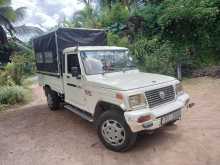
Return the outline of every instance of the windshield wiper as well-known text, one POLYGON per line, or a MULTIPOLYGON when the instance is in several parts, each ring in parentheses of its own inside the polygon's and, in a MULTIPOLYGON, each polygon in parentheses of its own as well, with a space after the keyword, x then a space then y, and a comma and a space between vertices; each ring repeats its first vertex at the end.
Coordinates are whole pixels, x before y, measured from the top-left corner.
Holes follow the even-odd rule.
POLYGON ((136 68, 136 66, 134 65, 128 65, 130 66, 120 67, 112 67, 108 69, 104 69, 102 74, 115 72, 116 71, 123 71, 123 72, 133 69, 131 68, 136 68))
POLYGON ((111 73, 116 71, 120 71, 124 69, 121 67, 112 67, 108 69, 103 69, 103 74, 107 73, 111 73))

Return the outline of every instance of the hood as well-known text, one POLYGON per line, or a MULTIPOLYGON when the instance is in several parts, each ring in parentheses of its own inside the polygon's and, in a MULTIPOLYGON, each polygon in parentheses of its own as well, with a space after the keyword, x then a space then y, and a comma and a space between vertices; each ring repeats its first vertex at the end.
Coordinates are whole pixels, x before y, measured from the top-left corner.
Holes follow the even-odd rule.
POLYGON ((109 88, 117 90, 128 90, 141 88, 145 87, 159 84, 175 80, 175 78, 167 76, 156 74, 146 73, 140 72, 137 70, 131 70, 133 71, 119 72, 111 73, 107 73, 103 75, 96 75, 88 76, 87 79, 92 83, 94 83, 100 86, 105 88, 109 88))

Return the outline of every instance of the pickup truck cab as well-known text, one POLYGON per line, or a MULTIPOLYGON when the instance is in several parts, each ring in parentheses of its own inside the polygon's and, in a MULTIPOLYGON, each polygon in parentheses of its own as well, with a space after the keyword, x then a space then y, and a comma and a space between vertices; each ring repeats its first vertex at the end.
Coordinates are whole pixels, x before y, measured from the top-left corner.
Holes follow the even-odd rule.
POLYGON ((57 110, 63 102, 65 108, 70 110, 87 120, 94 123, 97 128, 98 135, 103 144, 108 148, 114 151, 126 151, 135 144, 137 133, 141 131, 152 131, 168 124, 172 124, 181 119, 189 103, 189 95, 185 93, 179 81, 172 77, 157 74, 143 73, 136 68, 130 56, 128 48, 109 46, 78 46, 64 49, 63 54, 64 58, 63 63, 63 69, 62 76, 57 77, 46 74, 39 73, 39 82, 44 88, 50 110, 57 110))

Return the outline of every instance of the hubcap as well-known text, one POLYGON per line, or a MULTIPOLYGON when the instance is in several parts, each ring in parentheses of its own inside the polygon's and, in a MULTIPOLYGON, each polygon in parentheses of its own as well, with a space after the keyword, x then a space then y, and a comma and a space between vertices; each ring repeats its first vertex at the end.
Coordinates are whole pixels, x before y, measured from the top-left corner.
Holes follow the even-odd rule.
POLYGON ((118 122, 114 120, 106 120, 102 125, 101 129, 102 133, 103 138, 104 136, 105 141, 112 145, 117 146, 123 144, 125 140, 125 130, 123 126, 118 122))

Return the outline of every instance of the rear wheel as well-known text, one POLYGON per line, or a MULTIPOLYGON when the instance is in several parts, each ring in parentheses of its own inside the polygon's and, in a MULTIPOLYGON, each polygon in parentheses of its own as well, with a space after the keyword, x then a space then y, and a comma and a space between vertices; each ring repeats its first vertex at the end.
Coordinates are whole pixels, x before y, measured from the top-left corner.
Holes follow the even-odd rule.
POLYGON ((97 122, 98 130, 98 134, 100 139, 105 146, 109 149, 117 152, 121 152, 125 151, 129 149, 135 144, 137 135, 131 131, 129 127, 125 121, 123 115, 123 113, 116 111, 106 111, 100 116, 97 122))
POLYGON ((61 103, 60 98, 57 93, 57 92, 54 91, 50 89, 47 89, 45 93, 46 93, 47 100, 48 106, 50 109, 50 110, 54 111, 59 109, 60 105, 60 101, 61 103))

